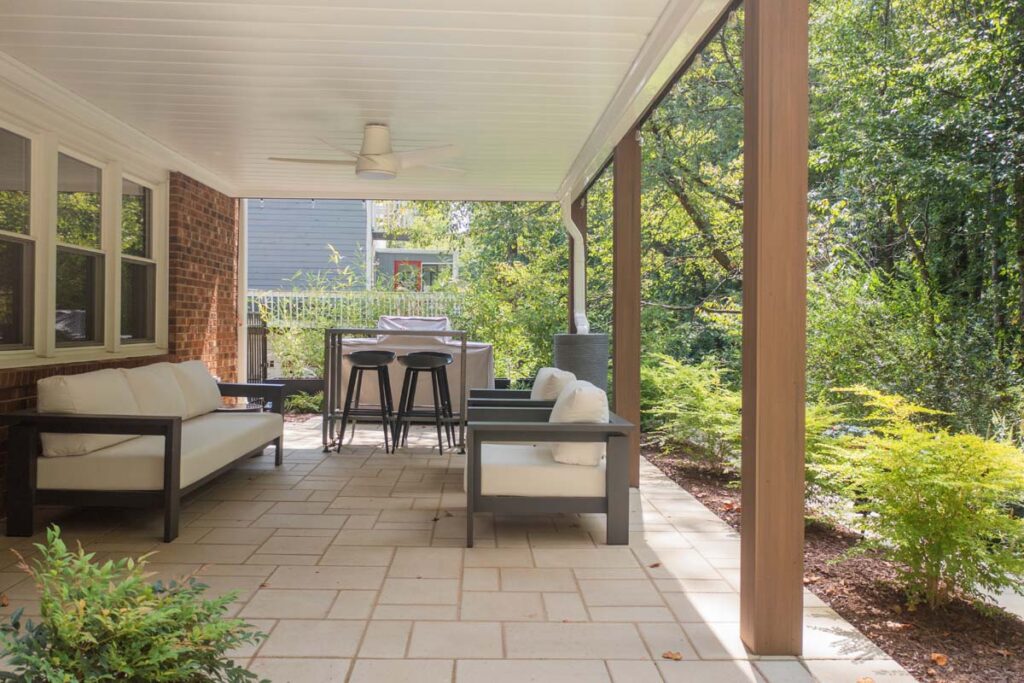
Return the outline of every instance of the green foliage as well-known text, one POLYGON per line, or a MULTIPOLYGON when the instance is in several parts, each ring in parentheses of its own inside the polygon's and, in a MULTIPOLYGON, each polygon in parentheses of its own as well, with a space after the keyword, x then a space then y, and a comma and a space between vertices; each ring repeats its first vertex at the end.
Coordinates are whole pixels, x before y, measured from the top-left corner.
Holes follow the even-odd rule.
POLYGON ((666 446, 685 448, 688 454, 714 467, 738 470, 740 446, 740 393, 724 383, 722 370, 709 360, 697 365, 687 365, 669 356, 657 355, 648 358, 641 371, 644 394, 642 406, 646 428, 652 429, 666 446))
POLYGON ((958 593, 982 599, 986 593, 1006 588, 1024 589, 1024 520, 1012 518, 1009 505, 1024 496, 1024 457, 1017 448, 970 434, 956 434, 932 424, 938 412, 921 407, 899 397, 860 387, 843 391, 864 401, 869 432, 849 438, 841 468, 843 477, 849 481, 849 494, 863 514, 858 521, 867 534, 861 548, 878 549, 901 567, 901 576, 911 605, 924 601, 934 608, 958 593))
POLYGON ((28 192, 15 190, 0 190, 0 230, 18 233, 27 233, 29 229, 29 219, 30 197, 28 192))
POLYGON ((264 635, 254 631, 241 620, 223 618, 229 604, 236 598, 232 593, 209 601, 202 598, 203 586, 190 579, 186 583, 150 584, 144 571, 145 558, 95 563, 91 553, 68 551, 55 526, 47 531, 47 544, 37 544, 40 554, 30 567, 22 560, 22 568, 33 576, 40 591, 41 622, 37 624, 24 619, 20 609, 0 631, 0 644, 14 673, 0 673, 0 679, 54 683, 117 681, 179 682, 221 681, 233 683, 256 680, 255 675, 234 663, 227 653, 240 646, 257 643, 264 635))
POLYGON ((295 414, 320 414, 322 411, 323 397, 323 392, 318 392, 314 394, 310 394, 306 392, 297 392, 290 395, 285 399, 284 408, 286 413, 295 414))

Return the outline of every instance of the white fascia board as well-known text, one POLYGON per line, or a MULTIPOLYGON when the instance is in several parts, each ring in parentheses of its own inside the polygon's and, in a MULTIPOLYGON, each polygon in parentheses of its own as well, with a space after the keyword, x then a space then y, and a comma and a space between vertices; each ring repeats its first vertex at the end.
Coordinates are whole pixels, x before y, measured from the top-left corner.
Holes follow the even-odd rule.
POLYGON ((615 146, 637 121, 679 67, 703 40, 709 31, 732 4, 732 0, 671 0, 661 15, 616 92, 581 149, 556 193, 559 199, 574 200, 600 170, 615 146))
POLYGON ((0 117, 36 130, 51 130, 57 133, 59 139, 100 160, 120 159, 132 174, 154 184, 165 181, 163 177, 168 171, 178 171, 229 196, 238 196, 233 186, 221 177, 110 114, 5 53, 0 52, 0 117))
POLYGON ((328 191, 319 191, 283 192, 278 188, 271 188, 260 186, 240 186, 240 196, 269 199, 374 200, 415 201, 420 200, 453 201, 497 201, 550 202, 556 201, 556 195, 552 193, 526 193, 515 191, 454 189, 450 190, 408 189, 388 190, 386 186, 394 181, 383 180, 377 181, 363 180, 355 187, 349 187, 328 191))

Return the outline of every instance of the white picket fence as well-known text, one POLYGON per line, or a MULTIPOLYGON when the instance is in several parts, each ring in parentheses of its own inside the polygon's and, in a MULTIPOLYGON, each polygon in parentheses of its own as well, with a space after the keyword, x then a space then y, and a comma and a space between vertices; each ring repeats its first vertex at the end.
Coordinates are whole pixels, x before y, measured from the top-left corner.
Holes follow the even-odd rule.
POLYGON ((249 292, 248 297, 248 309, 250 313, 257 314, 271 327, 291 326, 304 327, 374 327, 380 315, 419 316, 441 316, 456 317, 460 311, 460 305, 456 296, 449 293, 364 290, 338 292, 249 292))

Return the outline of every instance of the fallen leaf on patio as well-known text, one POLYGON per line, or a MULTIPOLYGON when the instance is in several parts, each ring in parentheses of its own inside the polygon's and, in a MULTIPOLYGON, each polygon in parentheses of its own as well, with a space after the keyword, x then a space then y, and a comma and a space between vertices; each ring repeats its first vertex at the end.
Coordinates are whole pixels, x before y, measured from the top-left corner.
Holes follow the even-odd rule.
POLYGON ((862 677, 857 679, 856 683, 875 683, 874 679, 871 677, 862 677))
POLYGON ((9 599, 6 593, 2 593, 4 594, 0 594, 0 606, 5 607, 9 606, 9 599))
POLYGON ((647 566, 650 568, 657 568, 661 566, 661 563, 659 562, 655 562, 647 566))
POLYGON ((739 511, 741 506, 737 503, 730 501, 726 501, 723 505, 723 509, 726 511, 739 511))
POLYGON ((445 511, 445 517, 452 517, 454 516, 451 512, 447 511, 445 511))
POLYGON ((259 588, 268 588, 270 584, 266 582, 264 582, 260 584, 259 588))
POLYGON ((995 652, 1006 658, 1013 656, 1011 652, 1005 649, 995 648, 995 652))
POLYGON ((930 658, 932 662, 940 666, 944 667, 948 664, 948 659, 947 655, 940 653, 932 653, 930 658))
POLYGON ((433 517, 432 521, 435 522, 439 521, 440 517, 434 516, 436 517, 433 517))
POLYGON ((674 661, 680 661, 684 658, 681 653, 676 651, 667 651, 662 653, 662 658, 674 661))

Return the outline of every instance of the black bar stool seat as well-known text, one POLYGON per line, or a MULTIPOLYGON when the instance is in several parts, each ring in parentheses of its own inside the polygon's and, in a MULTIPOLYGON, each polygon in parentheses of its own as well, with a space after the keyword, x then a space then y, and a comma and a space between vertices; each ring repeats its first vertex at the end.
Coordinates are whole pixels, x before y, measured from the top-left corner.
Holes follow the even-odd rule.
POLYGON ((444 441, 442 434, 442 424, 449 447, 453 446, 455 440, 452 405, 447 375, 447 367, 453 363, 453 356, 449 353, 429 351, 422 351, 398 357, 398 361, 406 367, 393 440, 396 448, 407 443, 410 424, 414 421, 422 421, 426 418, 431 418, 437 429, 439 451, 443 453, 444 441), (433 410, 416 410, 414 406, 418 374, 429 373, 431 378, 433 410))
POLYGON ((350 373, 341 421, 341 435, 339 436, 337 449, 340 453, 344 433, 350 420, 354 423, 361 421, 380 421, 384 432, 385 452, 390 451, 389 437, 392 432, 392 422, 394 418, 394 409, 390 383, 389 366, 395 359, 395 353, 390 351, 376 350, 357 351, 344 355, 350 361, 350 373), (364 372, 375 372, 377 379, 380 404, 379 408, 361 408, 358 403, 364 372))

